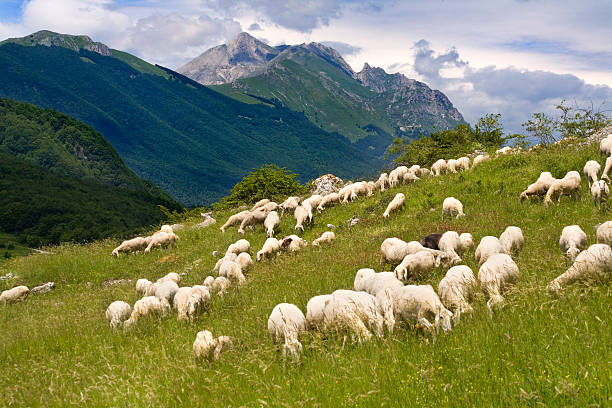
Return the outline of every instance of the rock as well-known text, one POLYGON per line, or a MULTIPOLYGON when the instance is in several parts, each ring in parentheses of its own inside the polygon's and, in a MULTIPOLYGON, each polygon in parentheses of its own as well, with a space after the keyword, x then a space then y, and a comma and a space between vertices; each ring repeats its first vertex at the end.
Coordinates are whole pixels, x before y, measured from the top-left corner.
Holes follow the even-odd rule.
POLYGON ((9 272, 9 273, 5 274, 7 275, 0 276, 0 280, 8 280, 14 278, 14 275, 13 274, 9 272))
POLYGON ((214 224, 216 223, 216 220, 214 218, 210 217, 198 224, 194 225, 194 229, 204 228, 214 224))
POLYGON ((332 224, 327 224, 327 228, 332 229, 333 229, 336 227, 332 224))
POLYGON ((339 189, 336 185, 343 183, 342 179, 337 177, 332 174, 326 174, 314 180, 313 185, 313 194, 319 194, 324 196, 333 192, 337 192, 339 189))
POLYGON ((219 256, 219 251, 216 250, 212 252, 212 256, 216 258, 217 257, 219 256))
POLYGON ((184 224, 172 224, 171 227, 173 231, 176 231, 181 230, 185 228, 184 224))
POLYGON ((30 294, 43 294, 49 292, 55 288, 55 283, 53 282, 48 282, 41 285, 35 287, 30 290, 30 294))

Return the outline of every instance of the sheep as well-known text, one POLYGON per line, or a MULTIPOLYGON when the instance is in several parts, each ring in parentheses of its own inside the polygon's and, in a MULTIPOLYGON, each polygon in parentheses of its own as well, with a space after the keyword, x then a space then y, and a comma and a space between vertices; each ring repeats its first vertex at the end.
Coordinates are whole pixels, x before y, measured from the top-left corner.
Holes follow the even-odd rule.
POLYGON ((450 268, 443 279, 439 283, 437 288, 440 299, 446 308, 453 312, 453 317, 456 325, 460 320, 461 314, 470 313, 474 310, 469 303, 475 294, 478 284, 472 271, 467 265, 458 265, 450 268))
POLYGON ((177 285, 180 284, 181 279, 180 275, 174 272, 170 272, 163 277, 158 279, 155 284, 160 284, 164 282, 171 281, 175 282, 177 285))
POLYGON ((397 278, 398 279, 404 282, 408 281, 410 277, 419 276, 425 276, 433 271, 435 268, 440 266, 440 259, 434 257, 434 255, 426 251, 421 251, 414 254, 406 255, 400 264, 394 269, 394 273, 397 278))
POLYGON ((326 303, 331 299, 331 295, 319 295, 313 297, 308 301, 306 309, 307 309, 305 318, 307 323, 308 328, 321 330, 324 326, 324 311, 326 303))
POLYGON ((274 343, 284 342, 283 347, 283 356, 286 357, 288 355, 292 356, 295 360, 299 360, 302 352, 302 345, 299 340, 300 334, 306 330, 306 319, 302 311, 295 305, 287 303, 280 303, 274 307, 269 317, 267 325, 269 333, 274 343))
POLYGON ((425 168, 420 168, 417 173, 418 173, 417 175, 422 178, 426 177, 431 175, 431 171, 429 169, 425 168))
POLYGON ((148 245, 144 251, 146 253, 150 253, 152 248, 165 248, 169 246, 174 247, 176 242, 180 239, 177 235, 172 232, 168 233, 169 232, 161 232, 153 235, 148 245))
POLYGON ((456 167, 457 161, 454 159, 449 159, 446 163, 446 169, 448 172, 453 174, 457 173, 457 171, 456 167))
POLYGON ((532 196, 545 196, 551 186, 556 180, 550 172, 542 172, 538 178, 535 183, 530 184, 520 195, 521 201, 529 198, 532 196))
POLYGON ((106 318, 109 322, 112 329, 115 329, 122 325, 124 321, 130 317, 131 313, 131 306, 127 303, 123 301, 113 301, 108 307, 106 311, 106 318))
POLYGON ((318 194, 315 194, 306 199, 302 202, 302 206, 307 205, 309 205, 311 209, 313 208, 317 208, 320 204, 324 197, 318 194))
POLYGON ((442 236, 442 234, 437 233, 433 233, 424 237, 419 241, 421 245, 427 248, 438 250, 439 248, 439 242, 442 236))
POLYGON ((278 206, 281 208, 281 214, 284 214, 285 211, 295 210, 299 204, 299 197, 294 196, 290 196, 292 197, 289 197, 282 203, 278 206))
POLYGON ((406 172, 402 177, 403 182, 405 183, 416 182, 420 180, 420 178, 415 175, 415 174, 411 172, 406 172))
POLYGON ((443 219, 445 214, 451 217, 456 215, 456 219, 460 217, 465 216, 463 209, 463 204, 457 199, 453 197, 448 197, 444 199, 442 209, 442 217, 443 219))
POLYGON ((226 278, 222 276, 218 276, 220 277, 215 278, 213 284, 212 282, 211 290, 212 292, 217 294, 221 296, 224 294, 231 285, 231 282, 226 278))
POLYGON ((607 221, 597 226, 596 227, 596 235, 597 243, 601 243, 606 244, 612 246, 612 221, 607 221))
POLYGON ((590 189, 594 204, 598 206, 600 210, 603 201, 604 205, 607 205, 607 201, 609 196, 610 191, 607 183, 605 179, 600 180, 593 183, 590 189))
POLYGON ((381 173, 376 183, 377 186, 381 192, 384 192, 385 190, 386 185, 389 183, 389 178, 388 173, 384 172, 382 173, 381 173))
POLYGON ((419 243, 420 242, 412 241, 407 243, 397 238, 388 238, 383 241, 380 248, 381 258, 381 270, 387 262, 395 266, 399 264, 407 254, 413 254, 423 250, 431 252, 435 256, 440 258, 440 263, 443 262, 453 264, 457 263, 461 261, 457 254, 447 253, 442 251, 426 248, 419 243))
POLYGON ((128 320, 124 321, 124 328, 129 328, 135 324, 140 319, 144 317, 155 316, 161 317, 165 316, 170 309, 170 303, 165 299, 160 299, 155 296, 146 296, 137 301, 132 309, 132 312, 128 320))
POLYGON ((612 248, 606 244, 594 244, 577 256, 573 264, 567 270, 552 281, 547 286, 547 291, 552 292, 558 292, 572 283, 594 279, 607 279, 611 276, 612 268, 612 248))
POLYGON ((172 233, 174 232, 171 226, 169 225, 163 225, 159 228, 161 229, 155 233, 159 232, 172 233))
POLYGON ((465 252, 469 250, 474 247, 474 242, 473 237, 471 233, 463 233, 459 235, 459 239, 460 245, 459 247, 461 251, 459 252, 461 253, 465 252))
POLYGON ((244 252, 240 254, 236 258, 235 262, 240 266, 242 272, 244 272, 251 268, 253 265, 253 261, 249 253, 244 252))
POLYGON ((261 207, 271 202, 271 200, 267 199, 263 199, 258 201, 254 204, 254 206, 249 210, 252 212, 261 207))
POLYGON ((470 233, 464 233, 460 235, 454 231, 446 231, 440 238, 438 242, 438 249, 445 252, 453 252, 459 254, 463 254, 463 252, 467 250, 473 246, 473 239, 470 233))
POLYGON ((230 253, 232 253, 238 255, 242 253, 250 253, 250 244, 248 240, 244 239, 240 239, 234 243, 229 246, 226 252, 226 256, 230 253))
POLYGON ((25 300, 30 292, 28 286, 17 286, 7 290, 3 291, 0 295, 0 303, 5 305, 9 303, 25 300))
POLYGON ((472 168, 476 167, 477 166, 490 159, 490 158, 488 154, 484 155, 483 154, 479 154, 473 159, 472 168))
POLYGON ((612 156, 612 135, 608 135, 605 139, 604 137, 600 142, 600 153, 605 156, 612 156))
POLYGON ((391 212, 403 207, 404 207, 406 199, 404 194, 403 193, 399 193, 395 195, 395 196, 392 200, 388 205, 384 213, 383 214, 383 218, 388 218, 391 212))
POLYGON ((304 207, 303 206, 299 206, 295 209, 294 214, 294 216, 296 220, 295 230, 299 230, 304 231, 304 229, 303 225, 309 218, 309 214, 308 210, 304 207))
POLYGON ((120 252, 129 253, 133 252, 137 252, 143 250, 148 247, 149 241, 145 238, 141 237, 137 237, 129 240, 124 240, 121 244, 112 251, 111 255, 117 257, 118 257, 120 252))
POLYGON ((231 281, 235 281, 239 284, 245 283, 245 278, 240 267, 236 262, 227 260, 221 264, 219 271, 219 276, 225 277, 231 281))
POLYGON ((324 330, 328 331, 332 330, 336 331, 345 330, 350 332, 352 338, 360 340, 364 339, 368 340, 372 338, 371 330, 379 339, 383 334, 383 318, 379 310, 377 302, 375 297, 367 293, 347 290, 336 290, 326 302, 324 310, 324 330))
POLYGON ((244 235, 246 227, 253 227, 259 224, 263 224, 266 218, 270 211, 266 207, 261 207, 249 213, 242 221, 238 230, 238 234, 244 235))
POLYGON ((475 258, 476 262, 478 262, 480 267, 491 255, 498 253, 504 253, 504 246, 497 237, 491 236, 484 236, 481 240, 475 252, 475 258))
POLYGON ((163 299, 170 304, 172 304, 173 299, 179 288, 177 284, 173 281, 167 281, 156 285, 155 294, 156 297, 161 300, 163 299))
POLYGON ((220 268, 223 263, 224 262, 229 260, 230 261, 236 261, 238 257, 235 252, 227 252, 224 257, 220 258, 216 263, 213 269, 213 272, 217 272, 220 268))
POLYGON ((317 207, 317 212, 321 213, 325 208, 327 205, 341 201, 340 200, 340 194, 334 192, 329 194, 325 195, 317 207))
POLYGON ((522 248, 524 244, 524 239, 522 231, 519 227, 513 226, 508 226, 502 234, 500 235, 499 240, 503 247, 505 253, 510 255, 514 253, 518 253, 522 248))
POLYGON ((177 320, 188 320, 192 321, 210 301, 211 296, 208 288, 204 286, 196 286, 192 287, 183 287, 178 290, 173 300, 173 307, 178 311, 177 320))
POLYGON ((456 170, 460 171, 464 170, 469 170, 470 166, 470 162, 469 158, 464 156, 456 160, 455 166, 456 170))
POLYGON ((500 292, 508 285, 516 282, 520 276, 518 267, 509 255, 502 253, 495 253, 488 257, 486 261, 480 266, 478 277, 482 289, 489 297, 487 304, 488 312, 492 312, 494 306, 503 304, 504 300, 500 292))
POLYGON ((612 170, 612 156, 608 157, 607 157, 604 168, 601 178, 609 181, 609 177, 608 175, 611 168, 612 170))
POLYGON ((431 172, 432 172, 434 176, 439 176, 447 169, 446 165, 446 161, 443 159, 438 159, 431 167, 431 172))
POLYGON ((401 179, 402 181, 403 179, 403 175, 408 172, 408 168, 405 166, 400 166, 392 170, 389 174, 389 186, 392 188, 397 186, 401 179))
POLYGON ((560 238, 559 243, 561 249, 573 263, 579 253, 587 247, 587 234, 577 225, 571 225, 563 228, 560 238))
POLYGON ((218 360, 222 351, 233 348, 233 344, 231 340, 228 336, 221 336, 214 338, 211 332, 207 330, 204 330, 197 333, 196 338, 193 344, 193 350, 196 361, 209 360, 207 361, 218 360))
POLYGON ((142 279, 142 278, 137 280, 135 288, 136 288, 136 292, 141 294, 145 294, 149 288, 154 284, 147 279, 142 279))
POLYGON ((203 282, 203 286, 207 287, 210 290, 212 290, 212 287, 214 283, 215 279, 213 276, 209 275, 210 276, 207 276, 203 282))
POLYGON ((500 149, 496 150, 495 154, 497 155, 495 156, 504 155, 510 153, 512 149, 508 146, 506 146, 500 149))
POLYGON ((363 268, 358 270, 355 277, 353 286, 355 291, 363 291, 375 296, 381 291, 388 287, 398 287, 403 286, 402 281, 398 280, 393 272, 384 272, 376 273, 373 269, 363 268))
POLYGON ((279 207, 278 203, 274 202, 270 202, 260 207, 261 209, 266 211, 267 212, 273 211, 277 211, 279 207))
POLYGON ((280 218, 277 212, 275 211, 271 211, 265 219, 264 222, 264 227, 266 230, 268 238, 269 237, 273 237, 274 235, 274 229, 278 227, 280 224, 280 218))
POLYGON ((451 320, 453 313, 446 309, 431 285, 408 285, 396 288, 389 288, 385 289, 384 293, 378 295, 376 299, 387 299, 382 302, 389 302, 380 306, 385 312, 385 322, 390 333, 393 331, 395 325, 398 320, 412 321, 417 323, 417 328, 422 328, 427 331, 434 329, 438 331, 441 326, 445 333, 452 330, 452 325, 451 320))
POLYGON ((268 238, 265 242, 261 250, 257 252, 256 257, 257 262, 263 260, 261 259, 269 258, 281 250, 281 241, 275 238, 268 238))
POLYGON ((288 250, 291 252, 295 252, 301 249, 306 246, 307 246, 307 242, 301 238, 296 235, 291 235, 283 238, 280 243, 281 248, 288 250))
POLYGON ((589 188, 590 189, 592 183, 596 183, 598 180, 598 174, 601 169, 601 165, 597 161, 593 160, 588 160, 583 169, 584 176, 587 180, 589 188))
POLYGON ((581 179, 579 173, 576 171, 571 171, 566 174, 564 178, 555 180, 551 185, 546 194, 544 201, 545 206, 552 203, 552 199, 558 196, 557 202, 560 203, 561 198, 564 194, 567 195, 571 195, 575 194, 580 195, 581 191, 581 179))
POLYGON ((228 219, 224 225, 220 227, 221 232, 224 233, 228 227, 242 223, 243 219, 250 214, 250 210, 245 210, 240 212, 229 217, 228 219))
POLYGON ((323 243, 330 243, 335 240, 335 233, 331 231, 325 231, 320 237, 315 239, 312 243, 313 246, 319 246, 323 243))

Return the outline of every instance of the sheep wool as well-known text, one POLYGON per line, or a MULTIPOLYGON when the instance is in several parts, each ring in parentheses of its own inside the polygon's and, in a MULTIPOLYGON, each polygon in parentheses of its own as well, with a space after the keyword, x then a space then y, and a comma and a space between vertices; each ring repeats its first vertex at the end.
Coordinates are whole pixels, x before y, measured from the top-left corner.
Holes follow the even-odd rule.
POLYGON ((506 254, 510 254, 517 253, 521 250, 524 244, 524 237, 522 231, 519 227, 513 226, 508 226, 504 232, 500 235, 499 240, 503 247, 506 254))
POLYGON ((253 266, 253 261, 249 253, 244 252, 237 256, 237 257, 235 261, 240 267, 242 272, 244 273, 245 272, 253 266))
POLYGON ((596 227, 596 235, 597 243, 601 243, 606 244, 612 246, 612 221, 607 221, 596 227))
POLYGON ((590 280, 608 280, 612 275, 612 249, 609 245, 603 244, 594 244, 577 256, 571 267, 548 284, 547 289, 550 292, 558 292, 572 283, 590 280))
POLYGON ((196 338, 193 344, 193 349, 196 361, 206 360, 210 361, 219 359, 222 351, 230 349, 233 347, 231 339, 227 336, 221 336, 214 338, 211 332, 207 330, 197 332, 196 338))
POLYGON ((406 255, 400 264, 395 268, 394 272, 396 278, 406 283, 411 277, 425 277, 440 265, 440 260, 435 258, 434 255, 427 251, 421 251, 414 254, 406 255))
POLYGON ((496 253, 504 253, 504 248, 502 244, 498 238, 493 236, 484 236, 481 240, 475 252, 475 260, 481 265, 492 255, 496 253))
POLYGON ((521 201, 529 198, 533 196, 545 196, 553 182, 556 180, 550 172, 542 172, 536 181, 528 186, 520 195, 521 201))
POLYGON ((375 297, 365 292, 358 292, 347 290, 338 290, 332 293, 331 297, 326 303, 324 311, 324 330, 329 331, 348 331, 353 339, 361 340, 363 339, 368 340, 372 338, 372 330, 377 337, 382 337, 383 333, 383 318, 379 310, 377 302, 375 297))
POLYGON ((448 215, 451 217, 455 216, 458 218, 465 215, 463 211, 463 204, 457 199, 453 197, 448 197, 444 199, 442 209, 442 219, 444 215, 448 215))
POLYGON ((300 309, 295 305, 287 303, 282 303, 274 306, 267 323, 268 331, 272 339, 275 344, 283 342, 283 356, 291 355, 295 360, 299 360, 302 350, 302 345, 299 340, 300 334, 306 330, 306 318, 300 309))
POLYGON ((467 265, 458 265, 450 268, 443 279, 438 283, 438 292, 440 299, 446 308, 453 312, 453 316, 456 323, 459 322, 461 314, 467 313, 471 313, 473 310, 469 302, 470 302, 474 295, 478 286, 473 272, 467 265))
POLYGON ((315 239, 312 243, 313 246, 319 246, 324 243, 330 243, 335 240, 335 233, 332 231, 325 231, 320 237, 315 239))
POLYGON ((119 327, 130 317, 131 313, 131 306, 127 303, 123 301, 113 301, 108 307, 106 311, 106 318, 109 322, 112 329, 115 329, 119 327))
POLYGON ((560 203, 562 195, 580 195, 581 191, 581 181, 580 174, 576 171, 569 171, 562 179, 558 179, 553 182, 547 192, 543 203, 547 205, 551 203, 553 199, 557 198, 557 202, 560 203))
POLYGON ((583 173, 588 183, 589 189, 591 188, 591 184, 598 182, 598 174, 601 169, 601 165, 597 161, 593 160, 588 160, 583 169, 583 173))
POLYGON ((249 210, 245 210, 240 212, 229 217, 225 224, 224 225, 220 227, 220 229, 223 233, 231 226, 240 224, 244 219, 250 212, 249 210))
POLYGON ((501 293, 507 286, 516 282, 520 276, 518 267, 509 255, 502 253, 494 253, 482 265, 479 270, 478 276, 482 289, 490 297, 486 305, 491 312, 494 305, 502 305, 504 300, 501 293))
POLYGON ((324 319, 324 310, 327 302, 331 299, 331 295, 320 295, 312 297, 308 302, 307 307, 306 320, 308 328, 322 330, 323 329, 324 319))
POLYGON ((0 303, 5 305, 9 303, 25 300, 29 293, 28 287, 24 286, 17 286, 7 290, 3 291, 0 295, 0 303))
POLYGON ((146 238, 141 237, 137 237, 132 239, 123 241, 121 244, 112 251, 112 256, 118 257, 120 252, 126 253, 137 252, 146 249, 149 243, 146 238))
POLYGON ((266 230, 268 238, 269 237, 273 237, 274 235, 274 231, 280 224, 280 219, 279 214, 275 211, 271 211, 268 215, 264 221, 264 227, 266 230))
MULTIPOLYGON (((563 228, 560 238, 559 243, 561 249, 568 257, 572 262, 575 260, 579 253, 587 247, 587 234, 577 225, 571 225, 563 228)), ((610 226, 612 227, 612 222, 610 226)))
POLYGON ((406 196, 402 193, 398 193, 392 200, 388 205, 383 215, 384 218, 388 218, 391 212, 403 207, 405 204, 406 196))
POLYGON ((155 317, 153 316, 163 317, 170 309, 170 304, 164 299, 161 300, 154 296, 147 296, 135 302, 130 318, 124 322, 124 327, 128 328, 136 324, 139 319, 146 317, 155 317))
POLYGON ((280 251, 281 247, 281 242, 275 238, 268 238, 265 242, 261 250, 257 252, 256 256, 256 260, 259 261, 271 257, 280 251))

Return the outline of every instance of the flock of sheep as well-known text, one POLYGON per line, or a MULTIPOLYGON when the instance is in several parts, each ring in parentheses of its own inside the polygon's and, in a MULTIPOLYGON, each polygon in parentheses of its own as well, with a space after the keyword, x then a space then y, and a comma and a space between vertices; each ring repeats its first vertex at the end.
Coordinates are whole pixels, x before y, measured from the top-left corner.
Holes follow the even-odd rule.
MULTIPOLYGON (((299 360, 302 350, 300 337, 306 330, 337 331, 347 332, 358 341, 383 336, 385 327, 390 334, 399 321, 408 321, 424 331, 450 331, 463 314, 469 314, 473 309, 471 304, 479 286, 488 298, 487 307, 490 312, 503 304, 503 291, 520 278, 519 268, 511 257, 521 250, 525 240, 521 229, 511 225, 499 237, 487 236, 482 238, 474 253, 479 269, 477 277, 468 265, 461 265, 462 259, 474 246, 472 234, 452 231, 425 236, 419 241, 406 242, 394 237, 384 239, 380 248, 382 271, 388 263, 395 268, 392 272, 377 272, 373 269, 357 270, 352 290, 340 289, 330 294, 317 295, 308 301, 305 315, 296 304, 282 303, 275 306, 268 319, 268 329, 273 341, 282 344, 283 353, 299 360), (448 269, 436 290, 430 285, 408 284, 429 276, 436 268, 448 269)), ((304 231, 304 225, 313 221, 315 211, 320 213, 333 204, 345 204, 358 198, 426 177, 467 170, 489 159, 489 155, 477 155, 471 164, 468 157, 436 161, 430 170, 419 166, 400 166, 388 173, 382 173, 376 181, 361 181, 345 185, 338 191, 323 196, 316 194, 302 200, 298 197, 288 197, 281 205, 264 198, 251 208, 233 215, 219 228, 223 232, 236 225, 240 235, 262 223, 268 238, 256 255, 257 262, 277 255, 281 250, 296 252, 309 244, 297 235, 275 238, 281 217, 293 212, 296 233, 304 231)), ((144 317, 165 315, 175 309, 179 320, 192 320, 209 305, 213 295, 222 296, 231 285, 241 285, 246 281, 245 274, 253 265, 248 240, 241 239, 229 246, 213 268, 218 277, 208 276, 200 286, 179 287, 181 276, 172 272, 153 283, 143 278, 137 281, 136 290, 144 296, 132 306, 123 301, 115 301, 107 307, 106 316, 112 328, 131 327, 144 317)), ((608 275, 612 269, 612 220, 597 227, 597 244, 586 248, 587 236, 576 224, 563 229, 559 243, 562 250, 573 262, 570 268, 547 286, 548 291, 557 291, 574 282, 608 275)), ((520 195, 521 199, 543 195, 545 204, 580 191, 580 174, 571 170, 563 179, 556 180, 546 171, 520 195)), ((139 237, 125 241, 112 251, 112 255, 140 251, 149 252, 152 248, 173 245, 179 240, 172 226, 165 226, 147 238, 139 237)), ((214 337, 209 330, 197 333, 193 348, 196 359, 217 359, 222 351, 232 347, 232 340, 226 336, 214 337)), ((601 180, 597 177, 601 166, 592 159, 583 168, 594 199, 600 206, 608 197, 607 175, 612 165, 612 157, 608 157, 601 180)), ((442 204, 442 216, 465 216, 462 203, 454 197, 447 197, 442 204)), ((4 303, 24 299, 28 293, 27 287, 19 286, 1 293, 0 302, 4 303)), ((406 196, 398 192, 382 214, 385 219, 405 205, 406 196)), ((336 238, 333 231, 326 231, 312 242, 314 246, 333 242, 336 238)), ((612 135, 601 141, 601 150, 609 156, 612 152, 612 135)), ((497 150, 496 155, 514 152, 509 147, 497 150)))

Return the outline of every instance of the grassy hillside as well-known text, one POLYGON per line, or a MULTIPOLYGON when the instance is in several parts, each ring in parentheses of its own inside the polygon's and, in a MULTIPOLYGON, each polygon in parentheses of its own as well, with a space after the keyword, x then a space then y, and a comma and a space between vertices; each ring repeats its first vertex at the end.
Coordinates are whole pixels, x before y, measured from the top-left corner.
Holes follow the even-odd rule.
MULTIPOLYGON (((110 331, 104 318, 105 307, 120 298, 133 304, 138 298, 133 285, 138 277, 155 279, 170 271, 185 272, 184 285, 200 284, 215 264, 211 251, 222 250, 239 238, 235 228, 222 235, 217 228, 230 213, 217 213, 218 225, 204 230, 184 229, 177 248, 113 259, 109 253, 118 242, 109 240, 87 245, 64 245, 53 248, 54 255, 36 255, 13 260, 0 267, 0 275, 10 271, 20 277, 9 284, 33 285, 51 279, 59 284, 55 291, 0 310, 0 388, 4 390, 3 404, 25 406, 150 406, 154 405, 227 406, 506 406, 608 406, 612 395, 610 362, 612 338, 610 311, 612 304, 609 284, 571 286, 559 296, 547 295, 545 285, 569 266, 558 246, 559 235, 565 225, 579 224, 594 244, 594 225, 610 218, 594 208, 584 181, 582 199, 563 199, 560 206, 544 207, 541 202, 520 202, 517 195, 545 169, 560 178, 569 170, 580 170, 588 159, 599 158, 597 146, 574 147, 556 146, 542 152, 508 156, 492 160, 469 172, 426 180, 325 211, 303 235, 309 241, 325 230, 327 222, 336 225, 337 241, 323 249, 310 246, 297 254, 284 254, 268 262, 256 263, 243 287, 215 300, 208 311, 192 324, 177 323, 175 313, 162 320, 148 322, 127 333, 110 331), (485 235, 499 235, 509 224, 522 227, 527 243, 516 260, 522 274, 518 283, 505 294, 507 306, 488 319, 483 294, 474 303, 475 315, 463 319, 450 334, 433 337, 418 335, 405 326, 383 340, 362 344, 344 343, 342 335, 323 336, 312 331, 303 337, 304 353, 300 364, 286 363, 272 344, 265 325, 270 311, 278 302, 291 302, 304 310, 309 297, 351 287, 357 268, 378 267, 380 242, 391 235, 410 241, 429 233, 450 230, 472 233, 477 242, 485 235), (235 347, 216 363, 195 365, 191 348, 197 332, 204 329, 233 338, 235 347), (455 196, 464 202, 465 218, 440 220, 441 203, 446 196, 455 196), (385 221, 380 217, 390 199, 399 191, 407 194, 407 208, 385 221), (349 230, 344 222, 355 214, 362 220, 349 230), (129 282, 110 284, 113 279, 133 279, 129 282)), ((256 253, 266 237, 260 227, 246 235, 256 253)), ((294 220, 285 217, 280 228, 281 236, 293 233, 294 220)), ((446 271, 437 271, 421 282, 436 285, 446 271)), ((477 272, 472 250, 464 255, 464 262, 477 272)))
POLYGON ((209 204, 223 196, 252 169, 267 163, 274 163, 299 173, 303 181, 317 177, 322 173, 331 172, 341 177, 363 176, 382 163, 367 151, 360 151, 343 137, 325 132, 307 120, 304 115, 279 106, 242 103, 213 91, 174 72, 157 67, 154 73, 144 62, 136 64, 135 59, 109 51, 114 57, 82 49, 77 51, 59 46, 23 46, 8 42, 0 45, 0 96, 56 109, 88 124, 101 133, 137 175, 154 183, 186 205, 209 204), (158 70, 163 71, 165 76, 158 75, 158 70))

